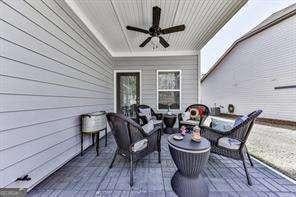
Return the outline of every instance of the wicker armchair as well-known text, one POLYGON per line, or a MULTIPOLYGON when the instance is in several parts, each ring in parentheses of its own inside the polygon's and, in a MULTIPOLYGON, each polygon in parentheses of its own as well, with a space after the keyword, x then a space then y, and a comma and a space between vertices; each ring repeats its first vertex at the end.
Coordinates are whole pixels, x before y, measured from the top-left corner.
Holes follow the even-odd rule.
POLYGON ((149 120, 147 120, 147 117, 142 115, 141 116, 140 109, 143 109, 150 108, 151 112, 151 116, 153 117, 153 115, 156 119, 157 120, 162 120, 163 118, 163 114, 159 113, 155 113, 153 109, 150 106, 146 105, 140 105, 136 107, 136 114, 138 119, 141 120, 142 124, 143 125, 147 124, 149 120))
POLYGON ((246 143, 248 137, 253 126, 255 120, 262 112, 262 110, 257 110, 247 115, 246 119, 229 130, 225 131, 221 131, 213 129, 213 128, 200 125, 201 129, 201 135, 209 140, 211 144, 211 152, 227 157, 243 161, 243 166, 246 174, 247 180, 249 185, 252 185, 251 181, 246 165, 245 161, 247 156, 252 167, 253 165, 250 155, 247 150, 246 143))
POLYGON ((160 133, 161 128, 158 126, 154 126, 153 130, 145 132, 141 126, 132 120, 128 118, 121 114, 111 113, 107 113, 107 119, 116 142, 117 148, 112 161, 109 168, 112 168, 114 162, 117 155, 121 155, 126 158, 130 160, 130 186, 133 186, 133 163, 138 160, 155 151, 158 151, 158 158, 159 164, 161 161, 160 155, 161 147, 161 131, 160 133))
MULTIPOLYGON (((209 108, 205 105, 201 104, 194 104, 189 106, 188 106, 185 111, 186 112, 190 112, 191 109, 196 109, 198 111, 200 109, 201 109, 205 112, 204 113, 201 118, 198 124, 201 125, 204 120, 205 120, 208 115, 209 117, 210 112, 209 108)), ((197 123, 193 121, 191 121, 183 120, 182 113, 179 113, 178 116, 179 124, 179 128, 184 125, 185 126, 188 128, 193 128, 191 127, 197 126, 197 123)))

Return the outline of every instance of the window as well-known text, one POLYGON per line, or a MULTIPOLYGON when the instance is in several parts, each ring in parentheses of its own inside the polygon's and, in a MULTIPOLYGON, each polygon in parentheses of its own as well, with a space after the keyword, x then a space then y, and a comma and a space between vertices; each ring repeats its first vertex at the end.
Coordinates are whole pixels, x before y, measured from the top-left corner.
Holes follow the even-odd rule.
POLYGON ((157 102, 158 109, 168 109, 170 106, 170 109, 175 109, 180 110, 180 106, 181 86, 181 71, 179 70, 158 70, 157 73, 157 102))

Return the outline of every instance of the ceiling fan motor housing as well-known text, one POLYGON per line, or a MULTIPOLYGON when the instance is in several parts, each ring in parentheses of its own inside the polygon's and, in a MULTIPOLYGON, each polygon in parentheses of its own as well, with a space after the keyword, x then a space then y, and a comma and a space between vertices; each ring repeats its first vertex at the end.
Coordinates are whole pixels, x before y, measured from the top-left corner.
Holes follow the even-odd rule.
POLYGON ((153 26, 149 28, 149 34, 152 36, 159 36, 161 31, 161 28, 156 26, 153 26))

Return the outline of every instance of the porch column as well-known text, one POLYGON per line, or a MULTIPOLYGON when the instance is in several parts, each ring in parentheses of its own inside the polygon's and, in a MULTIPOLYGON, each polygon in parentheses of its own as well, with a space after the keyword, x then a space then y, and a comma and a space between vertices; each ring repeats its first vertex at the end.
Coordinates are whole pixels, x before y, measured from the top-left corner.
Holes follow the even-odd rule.
POLYGON ((201 53, 199 50, 197 57, 197 99, 198 103, 201 103, 201 80, 200 82, 201 78, 201 53))

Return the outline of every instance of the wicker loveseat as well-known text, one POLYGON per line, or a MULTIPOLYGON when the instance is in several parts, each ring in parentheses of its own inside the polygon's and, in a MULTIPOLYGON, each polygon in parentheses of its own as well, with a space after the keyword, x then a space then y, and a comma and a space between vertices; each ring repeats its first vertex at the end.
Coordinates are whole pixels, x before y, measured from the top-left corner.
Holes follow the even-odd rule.
POLYGON ((130 161, 130 186, 133 186, 133 164, 134 162, 155 151, 158 151, 158 158, 159 164, 161 161, 160 155, 161 147, 161 127, 156 125, 151 125, 153 126, 151 130, 146 130, 144 126, 142 127, 137 123, 131 119, 126 117, 122 114, 108 113, 107 118, 109 124, 117 145, 117 148, 112 161, 109 167, 112 168, 115 159, 118 154, 126 158, 130 161))
POLYGON ((255 120, 262 112, 262 110, 256 110, 246 116, 241 122, 230 129, 221 131, 207 126, 200 125, 201 131, 201 135, 209 140, 211 144, 211 152, 224 156, 235 159, 243 161, 243 166, 247 177, 248 185, 252 185, 250 177, 245 162, 247 156, 252 167, 253 165, 250 155, 247 150, 246 143, 248 137, 253 126, 255 120))

